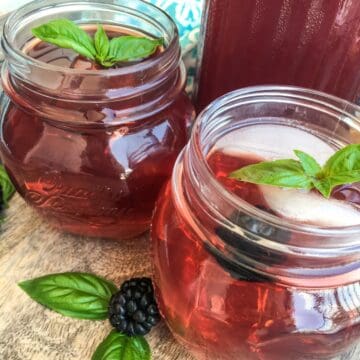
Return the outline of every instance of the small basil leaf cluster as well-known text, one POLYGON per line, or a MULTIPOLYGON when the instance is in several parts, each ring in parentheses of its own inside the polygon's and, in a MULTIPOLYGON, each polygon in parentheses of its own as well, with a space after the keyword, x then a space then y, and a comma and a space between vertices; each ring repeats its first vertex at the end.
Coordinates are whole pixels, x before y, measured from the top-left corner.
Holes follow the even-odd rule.
POLYGON ((94 39, 84 30, 68 19, 56 19, 32 29, 33 35, 45 42, 55 45, 61 48, 71 49, 77 53, 97 63, 106 68, 109 68, 120 62, 134 61, 146 58, 153 54, 159 46, 163 45, 163 39, 151 39, 146 37, 128 36, 126 35, 114 38, 110 41, 102 25, 99 25, 95 34, 94 39))
POLYGON ((15 189, 5 169, 1 164, 0 167, 0 211, 1 211, 8 206, 8 202, 14 193, 15 189))
POLYGON ((242 181, 257 184, 270 185, 280 187, 310 190, 316 188, 325 198, 329 198, 335 187, 346 184, 350 184, 360 182, 360 144, 351 144, 338 151, 332 156, 328 160, 322 168, 311 155, 299 150, 294 151, 299 160, 289 159, 262 162, 244 167, 231 173, 229 177, 242 181))
MULTIPOLYGON (((104 320, 114 315, 114 309, 112 299, 116 299, 122 296, 123 291, 129 290, 129 294, 137 296, 141 300, 144 295, 150 304, 154 304, 153 295, 153 289, 148 290, 152 280, 144 278, 131 280, 124 283, 129 285, 122 286, 122 290, 118 290, 114 283, 95 275, 86 273, 69 272, 67 273, 52 274, 19 283, 20 288, 26 292, 32 299, 44 306, 65 316, 79 319, 104 320), (134 281, 141 286, 133 290, 132 284, 134 281), (140 296, 137 295, 139 289, 140 296), (144 288, 144 294, 141 293, 144 288)), ((92 357, 92 360, 111 360, 115 359, 122 360, 128 359, 139 360, 149 360, 151 356, 150 348, 146 340, 143 336, 138 336, 136 332, 129 335, 129 332, 121 332, 113 330, 103 342, 98 347, 92 357)), ((124 309, 120 315, 124 313, 127 309, 124 309)))

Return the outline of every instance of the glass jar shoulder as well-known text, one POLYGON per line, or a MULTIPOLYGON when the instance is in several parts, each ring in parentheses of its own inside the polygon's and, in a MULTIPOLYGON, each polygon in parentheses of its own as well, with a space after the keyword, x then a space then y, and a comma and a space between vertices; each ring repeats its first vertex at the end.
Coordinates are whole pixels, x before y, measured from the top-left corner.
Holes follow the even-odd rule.
POLYGON ((183 104, 177 104, 143 120, 113 126, 103 124, 95 127, 91 124, 79 127, 73 123, 69 126, 59 126, 53 121, 36 116, 11 102, 7 105, 2 117, 0 145, 3 161, 13 179, 17 189, 27 202, 41 212, 57 226, 72 232, 109 237, 131 237, 143 232, 148 228, 155 200, 164 181, 170 177, 173 165, 177 156, 187 141, 187 125, 191 118, 191 108, 186 99, 182 99, 183 104), (84 219, 96 225, 89 227, 84 219))
MULTIPOLYGON (((123 151, 130 158, 136 147, 138 152, 142 151, 146 153, 146 149, 156 152, 157 146, 163 150, 167 147, 179 150, 184 146, 187 140, 189 128, 194 116, 192 104, 184 94, 180 94, 176 100, 166 108, 136 121, 121 121, 114 120, 115 111, 107 107, 100 109, 82 111, 83 118, 87 119, 88 123, 79 123, 65 110, 57 114, 58 119, 64 121, 60 124, 48 118, 42 117, 38 114, 20 106, 4 96, 2 103, 3 110, 1 120, 2 142, 6 149, 19 159, 30 156, 29 150, 41 147, 41 143, 45 143, 48 149, 66 149, 66 144, 77 142, 78 151, 83 155, 83 149, 80 144, 92 142, 101 143, 105 146, 115 147, 120 144, 123 151)), ((76 156, 76 151, 72 154, 76 156)))

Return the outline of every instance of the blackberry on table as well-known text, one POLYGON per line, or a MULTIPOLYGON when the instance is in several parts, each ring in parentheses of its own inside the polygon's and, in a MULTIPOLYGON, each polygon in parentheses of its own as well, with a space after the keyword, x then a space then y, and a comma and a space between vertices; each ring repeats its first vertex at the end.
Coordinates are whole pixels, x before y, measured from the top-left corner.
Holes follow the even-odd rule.
POLYGON ((147 278, 134 278, 123 283, 120 289, 120 291, 113 295, 110 301, 109 308, 109 318, 110 322, 115 329, 128 335, 128 336, 143 335, 147 334, 151 329, 155 325, 160 321, 160 314, 155 299, 151 279, 147 278))

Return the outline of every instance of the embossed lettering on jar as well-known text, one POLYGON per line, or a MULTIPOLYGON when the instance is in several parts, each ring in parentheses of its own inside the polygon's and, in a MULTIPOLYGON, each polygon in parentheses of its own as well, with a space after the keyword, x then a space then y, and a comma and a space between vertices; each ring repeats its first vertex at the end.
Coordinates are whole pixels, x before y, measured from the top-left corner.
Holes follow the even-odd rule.
POLYGON ((2 69, 2 82, 6 96, 2 97, 1 138, 1 153, 3 161, 17 189, 27 202, 56 227, 73 233, 114 238, 127 238, 140 234, 148 229, 153 206, 163 182, 170 176, 175 159, 187 140, 187 131, 193 116, 193 107, 184 92, 185 72, 181 61, 178 34, 174 22, 159 9, 142 1, 93 2, 49 1, 42 0, 31 3, 10 16, 5 23, 2 47, 6 60, 2 69), (31 28, 56 18, 70 18, 90 33, 94 32, 98 23, 103 25, 110 38, 126 34, 165 38, 165 45, 148 59, 108 69, 95 69, 89 61, 76 55, 69 50, 59 49, 31 38, 31 28))

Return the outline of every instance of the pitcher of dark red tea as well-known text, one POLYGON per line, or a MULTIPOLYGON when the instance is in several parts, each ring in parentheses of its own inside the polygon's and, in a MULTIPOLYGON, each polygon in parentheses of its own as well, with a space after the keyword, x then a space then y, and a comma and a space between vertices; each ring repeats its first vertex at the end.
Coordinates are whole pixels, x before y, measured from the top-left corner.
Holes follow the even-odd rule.
POLYGON ((198 76, 198 88, 197 103, 199 108, 203 108, 211 101, 229 91, 252 85, 273 84, 296 85, 321 90, 351 101, 358 101, 360 94, 360 47, 358 39, 360 27, 360 2, 356 0, 240 0, 207 0, 203 22, 201 50, 202 54, 198 76))
MULTIPOLYGON (((170 176, 175 159, 187 140, 187 130, 193 115, 193 109, 184 92, 185 74, 181 60, 178 34, 175 24, 164 12, 152 5, 139 0, 125 1, 82 1, 44 0, 30 3, 13 14, 6 20, 1 44, 6 59, 2 71, 2 82, 6 96, 2 101, 0 152, 5 165, 17 189, 27 202, 56 227, 73 233, 114 238, 132 237, 148 229, 155 200, 164 181, 170 176), (62 21, 80 35, 76 40, 85 40, 80 46, 82 57, 69 48, 60 48, 34 37, 31 32, 45 24, 60 24, 55 21, 62 21), (159 39, 158 47, 146 58, 127 59, 121 41, 112 47, 113 40, 124 37, 159 39), (122 54, 123 60, 115 62, 115 50, 122 54), (108 47, 102 47, 101 38, 108 47)), ((62 31, 59 25, 56 31, 62 31)))
POLYGON ((311 90, 283 87, 253 87, 234 92, 212 103, 198 118, 194 126, 191 139, 176 163, 172 178, 162 192, 154 215, 152 231, 156 293, 161 311, 175 336, 201 360, 359 360, 360 345, 360 180, 359 107, 342 100, 311 90), (337 172, 354 167, 359 170, 347 173, 351 177, 357 172, 355 183, 343 184, 337 172), (327 186, 333 175, 338 180, 330 193, 327 186))

